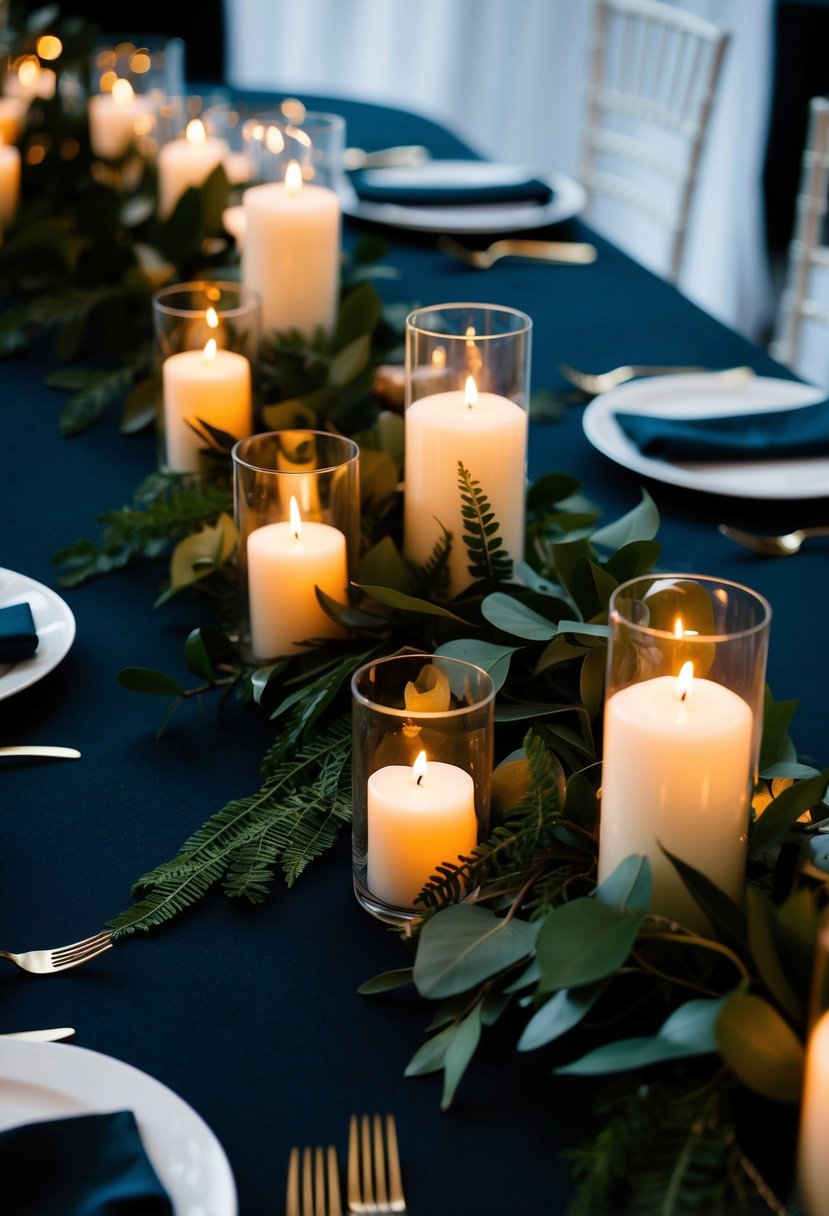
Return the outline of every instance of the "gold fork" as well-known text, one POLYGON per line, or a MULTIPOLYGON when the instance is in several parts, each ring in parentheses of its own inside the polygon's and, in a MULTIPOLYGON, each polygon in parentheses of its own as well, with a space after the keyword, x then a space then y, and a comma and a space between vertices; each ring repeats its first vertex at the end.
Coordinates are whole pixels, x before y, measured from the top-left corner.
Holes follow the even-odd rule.
POLYGON ((596 260, 597 254, 595 247, 586 243, 515 239, 505 239, 496 241, 483 250, 470 249, 446 235, 438 237, 437 245, 444 252, 478 269, 488 269, 501 258, 514 257, 557 263, 588 264, 596 260))
MULTIPOLYGON (((562 376, 586 394, 594 396, 610 390, 630 380, 640 377, 673 374, 704 373, 709 370, 703 366, 641 365, 623 365, 602 373, 594 374, 586 373, 566 364, 559 364, 558 369, 562 376)), ((742 366, 709 373, 727 384, 738 384, 753 378, 755 373, 750 367, 742 366)))
POLYGON ((16 953, 0 950, 0 958, 5 958, 27 972, 38 974, 48 974, 69 969, 98 956, 112 947, 111 930, 106 930, 98 934, 69 945, 49 950, 33 950, 21 953, 16 953))
POLYGON ((290 1152, 286 1196, 285 1216, 342 1216, 341 1197, 336 1152, 333 1146, 327 1146, 325 1163, 322 1146, 318 1146, 312 1151, 310 1147, 305 1147, 302 1157, 302 1171, 300 1184, 299 1150, 296 1146, 290 1152), (326 1200, 326 1163, 327 1167, 327 1205, 326 1200))
POLYGON ((406 1213, 406 1204, 403 1192, 395 1121, 393 1115, 387 1114, 385 1122, 386 1144, 384 1148, 383 1127, 380 1115, 375 1114, 370 1122, 368 1115, 363 1115, 359 1123, 356 1114, 350 1118, 347 1195, 349 1213, 377 1216, 406 1213))
POLYGON ((769 556, 790 556, 799 552, 805 540, 811 537, 829 536, 829 526, 804 527, 782 535, 765 535, 753 533, 721 523, 718 530, 726 537, 758 553, 769 556))

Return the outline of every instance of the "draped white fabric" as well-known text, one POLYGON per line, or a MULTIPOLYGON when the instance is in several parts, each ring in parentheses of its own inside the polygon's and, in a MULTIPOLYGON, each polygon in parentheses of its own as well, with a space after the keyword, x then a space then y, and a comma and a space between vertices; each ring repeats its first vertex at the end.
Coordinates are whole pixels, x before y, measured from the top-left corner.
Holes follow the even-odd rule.
MULTIPOLYGON (((592 5, 582 0, 306 0, 226 0, 227 78, 236 87, 350 96, 414 109, 447 124, 483 155, 577 175, 592 5)), ((771 80, 772 0, 681 0, 681 5, 725 27, 732 33, 703 157, 679 287, 701 306, 753 338, 758 336, 770 319, 771 299, 764 248, 761 184, 771 80)))

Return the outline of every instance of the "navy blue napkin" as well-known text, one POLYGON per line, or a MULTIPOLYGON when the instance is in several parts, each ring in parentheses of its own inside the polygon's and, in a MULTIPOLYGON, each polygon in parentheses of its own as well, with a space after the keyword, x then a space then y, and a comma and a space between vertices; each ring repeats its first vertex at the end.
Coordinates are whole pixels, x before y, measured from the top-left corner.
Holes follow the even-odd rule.
POLYGON ((424 165, 390 169, 369 169, 352 172, 349 177, 360 200, 377 203, 392 203, 405 206, 456 206, 511 202, 547 203, 553 197, 553 190, 547 183, 518 169, 513 173, 504 174, 501 167, 485 161, 452 162, 430 161, 424 165), (458 166, 456 173, 452 166, 458 166))
POLYGON ((0 608, 0 662, 11 663, 31 657, 37 649, 38 639, 29 603, 23 603, 0 608))
POLYGON ((26 1125, 0 1133, 0 1175, 2 1186, 0 1208, 5 1216, 173 1216, 173 1207, 144 1150, 132 1111, 122 1111, 111 1114, 92 1114, 26 1125))
POLYGON ((694 460, 716 460, 731 461, 807 457, 829 454, 829 399, 809 406, 747 414, 685 419, 626 413, 615 413, 617 423, 644 455, 671 461, 694 460))

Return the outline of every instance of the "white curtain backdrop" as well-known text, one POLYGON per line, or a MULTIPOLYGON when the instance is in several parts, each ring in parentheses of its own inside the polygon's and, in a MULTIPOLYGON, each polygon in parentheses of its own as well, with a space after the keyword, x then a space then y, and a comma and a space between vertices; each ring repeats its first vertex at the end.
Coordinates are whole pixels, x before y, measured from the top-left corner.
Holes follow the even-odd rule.
MULTIPOLYGON (((284 93, 307 92, 364 99, 415 110, 448 125, 478 152, 491 158, 524 163, 540 171, 577 172, 592 5, 585 0, 235 0, 226 0, 226 64, 229 85, 284 93)), ((709 131, 679 286, 704 308, 749 336, 756 337, 770 320, 771 298, 764 248, 761 182, 771 84, 772 0, 676 0, 682 6, 707 17, 732 32, 709 131)))

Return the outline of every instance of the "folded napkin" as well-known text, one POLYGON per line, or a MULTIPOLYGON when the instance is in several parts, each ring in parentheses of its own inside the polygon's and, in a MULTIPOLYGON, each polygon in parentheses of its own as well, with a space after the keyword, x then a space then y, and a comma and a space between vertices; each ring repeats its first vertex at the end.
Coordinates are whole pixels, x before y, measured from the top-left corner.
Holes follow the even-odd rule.
POLYGON ((173 1216, 173 1207, 144 1150, 132 1111, 122 1111, 111 1114, 93 1114, 26 1125, 0 1133, 0 1177, 3 1181, 0 1208, 5 1216, 173 1216))
POLYGON ((617 423, 643 454, 669 461, 694 460, 713 460, 734 461, 805 457, 829 454, 829 399, 815 404, 790 409, 689 419, 627 413, 615 413, 617 423))
POLYGON ((0 662, 10 663, 31 657, 37 649, 38 638, 29 604, 23 603, 0 608, 0 662))
POLYGON ((532 172, 519 166, 483 161, 432 160, 421 165, 356 171, 349 174, 354 190, 363 201, 404 205, 469 205, 515 201, 547 203, 554 193, 549 185, 535 177, 532 172))

